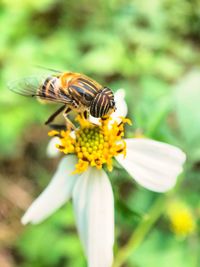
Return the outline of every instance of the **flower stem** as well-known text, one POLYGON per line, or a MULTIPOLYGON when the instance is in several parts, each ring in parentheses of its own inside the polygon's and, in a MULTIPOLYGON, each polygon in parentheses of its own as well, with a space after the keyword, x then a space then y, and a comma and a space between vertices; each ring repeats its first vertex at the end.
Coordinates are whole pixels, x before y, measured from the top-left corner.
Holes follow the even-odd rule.
POLYGON ((133 233, 129 240, 127 244, 120 249, 117 255, 112 267, 120 267, 126 260, 137 248, 142 242, 152 227, 159 218, 164 210, 165 209, 165 205, 166 197, 164 196, 160 196, 155 202, 151 208, 149 212, 144 218, 143 220, 133 233))

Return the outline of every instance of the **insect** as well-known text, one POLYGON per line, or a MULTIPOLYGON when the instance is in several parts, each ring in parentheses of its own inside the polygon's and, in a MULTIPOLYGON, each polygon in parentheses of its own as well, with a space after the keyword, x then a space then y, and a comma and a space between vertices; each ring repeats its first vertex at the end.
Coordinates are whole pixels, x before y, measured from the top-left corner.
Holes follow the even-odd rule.
POLYGON ((14 91, 16 93, 26 96, 34 97, 50 102, 59 103, 63 104, 58 110, 49 117, 45 124, 50 124, 56 117, 56 116, 62 112, 65 118, 68 122, 73 127, 72 123, 70 121, 67 117, 68 113, 73 110, 83 115, 87 119, 89 114, 97 118, 101 118, 106 115, 109 115, 116 109, 115 104, 113 92, 108 87, 104 87, 98 83, 94 80, 80 73, 66 72, 63 73, 59 72, 58 74, 50 76, 42 80, 35 79, 34 77, 14 82, 14 83, 9 86, 10 90, 14 91))

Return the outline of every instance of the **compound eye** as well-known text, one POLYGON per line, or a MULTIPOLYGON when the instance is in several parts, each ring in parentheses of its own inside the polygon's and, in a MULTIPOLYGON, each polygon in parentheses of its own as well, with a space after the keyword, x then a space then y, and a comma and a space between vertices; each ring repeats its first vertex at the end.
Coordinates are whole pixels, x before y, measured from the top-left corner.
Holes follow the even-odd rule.
POLYGON ((111 108, 114 108, 115 106, 115 101, 113 100, 111 100, 110 103, 111 108))
POLYGON ((90 113, 93 117, 100 118, 108 113, 110 108, 110 102, 107 96, 101 93, 101 92, 99 93, 98 93, 92 101, 91 104, 90 109, 90 113))

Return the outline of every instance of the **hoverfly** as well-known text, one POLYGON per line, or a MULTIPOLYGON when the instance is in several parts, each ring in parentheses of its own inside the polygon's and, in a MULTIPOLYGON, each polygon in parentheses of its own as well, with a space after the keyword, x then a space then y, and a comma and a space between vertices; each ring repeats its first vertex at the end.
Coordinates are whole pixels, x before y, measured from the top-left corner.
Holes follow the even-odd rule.
POLYGON ((108 87, 104 87, 98 83, 94 80, 80 73, 66 72, 63 73, 59 72, 58 74, 50 76, 40 81, 34 78, 30 78, 14 82, 14 83, 9 86, 10 90, 22 95, 27 96, 33 97, 50 102, 59 103, 63 104, 55 113, 54 112, 44 124, 50 124, 56 117, 56 116, 62 112, 66 120, 70 123, 69 119, 67 118, 67 114, 72 110, 82 114, 87 119, 89 114, 97 118, 102 118, 103 116, 111 114, 115 109, 115 104, 113 92, 108 87))

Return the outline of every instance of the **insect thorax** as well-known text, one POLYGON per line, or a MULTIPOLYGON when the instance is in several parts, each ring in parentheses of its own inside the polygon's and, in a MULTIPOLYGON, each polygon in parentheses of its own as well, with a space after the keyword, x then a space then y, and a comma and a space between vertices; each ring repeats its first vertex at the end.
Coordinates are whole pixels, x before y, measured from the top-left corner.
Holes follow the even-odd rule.
POLYGON ((79 78, 72 82, 68 88, 68 91, 71 97, 83 106, 90 107, 92 101, 97 94, 99 90, 99 88, 95 86, 92 82, 83 78, 79 78))

